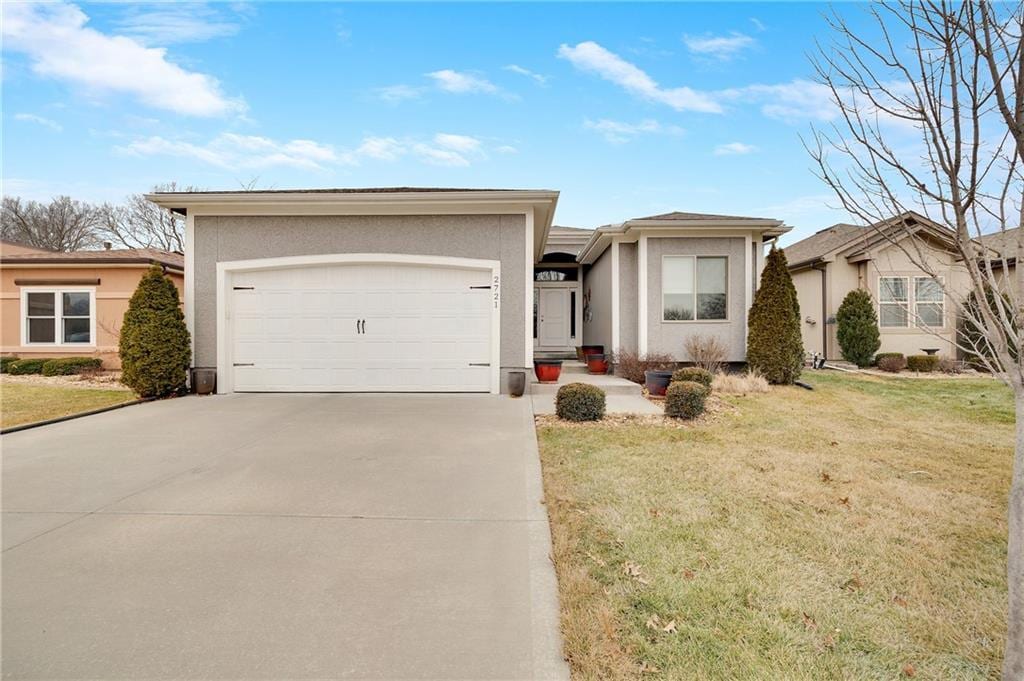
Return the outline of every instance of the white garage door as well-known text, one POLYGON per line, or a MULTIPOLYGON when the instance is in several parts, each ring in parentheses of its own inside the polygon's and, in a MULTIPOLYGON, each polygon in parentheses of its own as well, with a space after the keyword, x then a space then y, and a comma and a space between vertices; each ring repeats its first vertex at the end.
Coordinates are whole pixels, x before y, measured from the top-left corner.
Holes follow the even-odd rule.
POLYGON ((492 318, 491 275, 490 271, 407 264, 341 264, 233 273, 230 283, 231 306, 229 323, 234 391, 248 392, 319 391, 345 391, 488 392, 491 386, 492 318))

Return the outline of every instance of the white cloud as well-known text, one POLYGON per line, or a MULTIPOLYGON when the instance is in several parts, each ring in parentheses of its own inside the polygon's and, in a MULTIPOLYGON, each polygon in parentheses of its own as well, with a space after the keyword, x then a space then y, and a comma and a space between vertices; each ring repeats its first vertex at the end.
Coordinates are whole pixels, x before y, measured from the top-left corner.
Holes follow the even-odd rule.
POLYGON ((204 2, 188 2, 186 3, 163 3, 155 5, 128 6, 126 14, 114 23, 120 32, 148 45, 163 45, 186 42, 200 42, 236 34, 241 28, 241 24, 204 2))
POLYGON ((664 88, 641 69, 592 41, 585 41, 573 47, 562 44, 557 55, 568 60, 578 69, 596 74, 635 95, 645 99, 667 105, 678 111, 688 110, 715 113, 722 112, 722 107, 711 94, 697 91, 688 87, 664 88))
POLYGON ((509 145, 502 145, 495 148, 494 151, 498 153, 505 154, 514 154, 518 153, 518 149, 516 147, 509 145))
POLYGON ((366 161, 394 162, 407 155, 429 165, 456 167, 466 167, 476 160, 485 159, 487 155, 480 140, 470 136, 447 133, 438 133, 428 140, 382 136, 365 136, 355 148, 348 150, 337 150, 331 145, 309 140, 295 140, 280 142, 264 137, 222 133, 206 144, 198 144, 184 140, 170 140, 157 136, 137 139, 117 149, 119 153, 134 156, 172 156, 192 159, 227 170, 249 170, 283 166, 311 170, 324 170, 333 166, 345 165, 354 166, 366 161))
POLYGON ((493 94, 499 91, 497 87, 485 78, 468 72, 460 72, 449 69, 445 69, 424 74, 429 78, 433 79, 438 88, 444 91, 457 94, 472 93, 484 93, 493 94))
POLYGON ((594 121, 587 118, 584 122, 584 128, 601 133, 607 141, 616 144, 621 144, 629 141, 640 135, 647 134, 667 134, 678 135, 683 133, 683 129, 676 126, 664 126, 654 119, 647 119, 634 124, 606 119, 601 119, 594 121))
POLYGON ((380 87, 375 90, 376 96, 385 101, 391 103, 395 103, 406 100, 419 98, 423 93, 423 89, 403 84, 396 84, 396 85, 380 87))
POLYGON ((515 64, 511 64, 503 67, 503 69, 535 80, 537 83, 543 85, 547 83, 548 77, 541 74, 537 73, 515 64))
POLYGON ((750 17, 749 19, 757 31, 762 32, 767 30, 767 27, 762 21, 755 17, 750 17))
POLYGON ((39 75, 62 80, 95 92, 115 92, 133 95, 149 106, 195 116, 217 116, 243 111, 245 103, 225 97, 216 79, 206 74, 187 70, 169 61, 164 48, 149 48, 129 37, 108 35, 87 27, 88 17, 75 5, 60 3, 44 5, 5 3, 3 10, 3 30, 4 48, 26 54, 32 61, 32 69, 39 75))
POLYGON ((732 142, 716 146, 714 154, 718 156, 737 155, 745 155, 757 151, 757 147, 740 142, 732 142))
POLYGON ((839 113, 832 100, 830 91, 825 85, 804 79, 796 79, 788 83, 774 84, 756 84, 739 88, 721 91, 718 95, 723 99, 761 102, 761 112, 766 116, 783 121, 801 123, 812 119, 826 121, 834 120, 839 113))
POLYGON ((345 156, 337 154, 332 147, 309 140, 297 139, 282 143, 264 137, 222 133, 206 145, 197 145, 188 141, 169 140, 159 136, 138 139, 123 147, 118 148, 119 152, 134 156, 173 156, 198 160, 225 169, 256 169, 283 166, 312 170, 323 170, 326 164, 350 162, 345 156))
POLYGON ((737 56, 741 51, 752 47, 757 43, 752 37, 738 32, 733 32, 728 35, 716 36, 712 35, 698 36, 684 36, 683 41, 691 52, 698 55, 725 61, 737 56))
POLYGON ((51 129, 57 132, 61 132, 64 128, 58 123, 50 119, 33 114, 27 113, 17 113, 14 117, 16 120, 34 123, 51 129))

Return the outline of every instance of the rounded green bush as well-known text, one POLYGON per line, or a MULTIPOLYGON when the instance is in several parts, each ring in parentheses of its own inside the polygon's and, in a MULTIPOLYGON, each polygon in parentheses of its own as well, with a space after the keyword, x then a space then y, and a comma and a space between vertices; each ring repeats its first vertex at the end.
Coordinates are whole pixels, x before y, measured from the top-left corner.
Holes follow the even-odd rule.
POLYGON ((881 344, 877 317, 872 299, 869 293, 862 289, 853 289, 845 296, 836 314, 837 329, 836 334, 843 358, 862 368, 868 366, 881 344))
POLYGON ((82 373, 84 371, 100 369, 103 361, 99 358, 91 357, 65 357, 51 359, 45 362, 42 366, 41 373, 46 376, 71 375, 82 373))
POLYGON ((559 418, 570 421, 596 421, 602 419, 605 413, 606 401, 604 390, 596 386, 582 383, 571 383, 560 387, 556 395, 556 413, 559 418))
POLYGON ((912 355, 907 358, 907 368, 912 371, 921 372, 932 372, 936 371, 939 365, 940 357, 936 355, 912 355))
POLYGON ((707 387, 700 383, 689 381, 671 382, 666 394, 665 401, 665 415, 675 418, 691 419, 695 418, 704 412, 706 399, 710 391, 707 387))
POLYGON ((0 356, 0 373, 8 373, 10 365, 14 362, 18 361, 18 357, 14 356, 0 356))
POLYGON ((28 358, 18 360, 8 364, 8 373, 12 375, 18 375, 41 374, 43 365, 48 361, 48 358, 28 358))
POLYGON ((685 367, 675 371, 671 378, 671 383, 688 381, 701 384, 710 389, 713 381, 713 375, 705 369, 698 367, 685 367))
POLYGON ((876 366, 880 364, 881 361, 890 358, 896 358, 901 360, 905 360, 903 353, 897 352, 884 352, 882 353, 877 353, 874 358, 874 363, 876 366))
POLYGON ((141 279, 129 302, 120 333, 119 353, 122 363, 122 381, 142 397, 161 397, 185 390, 191 355, 189 334, 185 325, 177 288, 158 266, 153 266, 141 279))

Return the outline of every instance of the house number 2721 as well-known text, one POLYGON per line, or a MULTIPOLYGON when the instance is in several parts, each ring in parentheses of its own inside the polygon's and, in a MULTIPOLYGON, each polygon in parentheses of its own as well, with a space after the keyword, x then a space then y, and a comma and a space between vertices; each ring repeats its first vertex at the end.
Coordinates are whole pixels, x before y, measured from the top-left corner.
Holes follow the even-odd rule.
POLYGON ((492 290, 494 309, 499 309, 499 296, 500 278, 497 274, 493 278, 493 283, 492 290))

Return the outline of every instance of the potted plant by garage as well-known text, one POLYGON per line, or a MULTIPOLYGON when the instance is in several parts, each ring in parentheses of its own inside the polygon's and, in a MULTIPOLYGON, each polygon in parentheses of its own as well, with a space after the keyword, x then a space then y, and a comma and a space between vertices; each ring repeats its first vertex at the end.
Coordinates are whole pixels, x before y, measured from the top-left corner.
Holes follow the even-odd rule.
POLYGON ((648 370, 644 372, 645 378, 645 386, 649 394, 653 396, 664 396, 671 381, 673 371, 648 370))
POLYGON ((590 374, 606 374, 608 370, 608 360, 606 354, 600 353, 602 354, 589 354, 586 358, 587 367, 590 374))
POLYGON ((537 380, 541 383, 557 383, 559 378, 562 366, 562 360, 558 359, 535 359, 534 363, 535 367, 535 373, 537 380))

